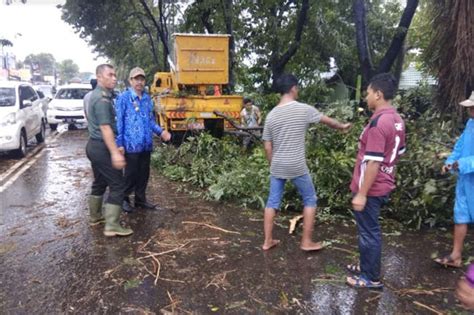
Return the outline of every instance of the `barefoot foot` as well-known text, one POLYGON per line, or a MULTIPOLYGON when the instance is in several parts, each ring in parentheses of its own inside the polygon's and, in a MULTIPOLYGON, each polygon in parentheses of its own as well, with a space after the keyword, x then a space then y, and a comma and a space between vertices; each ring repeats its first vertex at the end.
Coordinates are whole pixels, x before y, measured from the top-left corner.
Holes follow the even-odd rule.
POLYGON ((324 248, 321 242, 309 242, 307 243, 301 244, 300 249, 304 251, 318 251, 324 248))
POLYGON ((264 243, 262 247, 263 250, 268 250, 278 245, 281 242, 278 240, 272 240, 269 242, 264 242, 264 243))

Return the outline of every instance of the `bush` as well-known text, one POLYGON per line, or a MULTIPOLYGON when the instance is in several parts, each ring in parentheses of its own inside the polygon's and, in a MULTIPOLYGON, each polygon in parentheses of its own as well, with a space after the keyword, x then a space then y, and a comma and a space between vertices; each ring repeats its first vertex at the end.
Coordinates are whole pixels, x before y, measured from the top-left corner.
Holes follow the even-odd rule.
MULTIPOLYGON (((452 126, 442 120, 440 116, 429 109, 414 108, 420 106, 420 99, 427 100, 426 95, 416 96, 414 91, 404 98, 399 98, 396 103, 405 119, 407 131, 407 152, 400 161, 397 173, 397 188, 393 193, 385 216, 395 219, 404 224, 419 228, 423 225, 432 225, 451 222, 455 179, 451 176, 440 177, 439 173, 445 157, 450 151, 454 140, 449 136, 452 126)), ((153 156, 153 164, 168 178, 185 182, 205 189, 205 197, 215 200, 233 200, 243 205, 263 208, 268 194, 269 182, 269 168, 262 147, 257 147, 249 152, 243 150, 238 140, 233 138, 216 139, 204 133, 190 139, 178 148, 170 147, 157 148, 153 156)), ((333 104, 323 110, 328 115, 343 120, 351 120, 354 126, 350 133, 342 134, 321 125, 315 125, 311 127, 307 136, 307 156, 308 166, 318 191, 319 205, 325 211, 337 215, 345 215, 349 214, 351 193, 349 187, 356 154, 358 137, 368 118, 354 110, 352 106, 345 104, 333 104)), ((301 207, 297 192, 291 185, 287 185, 281 208, 301 207)))

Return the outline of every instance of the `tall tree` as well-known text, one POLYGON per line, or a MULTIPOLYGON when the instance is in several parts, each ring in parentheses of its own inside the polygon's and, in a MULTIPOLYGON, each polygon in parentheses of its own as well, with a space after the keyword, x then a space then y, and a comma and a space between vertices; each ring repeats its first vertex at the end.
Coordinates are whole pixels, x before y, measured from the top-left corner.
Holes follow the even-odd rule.
POLYGON ((30 66, 33 71, 38 72, 41 76, 50 75, 54 75, 54 71, 56 63, 56 61, 53 55, 49 53, 41 53, 37 54, 31 54, 26 57, 23 64, 30 66))
POLYGON ((366 0, 353 0, 353 11, 356 30, 356 42, 362 76, 364 81, 367 82, 374 74, 384 72, 389 72, 394 64, 397 58, 402 50, 404 41, 406 37, 412 20, 417 8, 419 0, 407 0, 407 3, 399 22, 397 30, 393 37, 390 45, 387 49, 384 55, 376 67, 372 60, 372 56, 370 50, 369 34, 366 12, 366 0))
POLYGON ((60 79, 62 83, 66 83, 67 82, 79 74, 79 69, 78 65, 74 63, 74 61, 70 59, 67 59, 62 61, 62 62, 58 64, 59 74, 60 79))
POLYGON ((425 53, 425 59, 438 79, 438 88, 436 100, 437 107, 444 113, 452 113, 455 118, 463 117, 463 109, 457 104, 462 100, 468 97, 474 89, 474 2, 471 0, 453 0, 437 1, 431 0, 432 9, 431 14, 433 20, 432 27, 433 32, 431 43, 425 53))

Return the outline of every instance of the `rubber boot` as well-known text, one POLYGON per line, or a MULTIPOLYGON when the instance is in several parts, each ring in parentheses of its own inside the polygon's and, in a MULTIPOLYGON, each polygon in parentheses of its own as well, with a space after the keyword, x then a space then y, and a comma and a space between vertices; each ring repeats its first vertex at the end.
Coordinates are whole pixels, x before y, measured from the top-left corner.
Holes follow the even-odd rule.
POLYGON ((104 197, 100 196, 91 195, 88 202, 89 208, 89 215, 90 213, 89 224, 90 226, 94 226, 103 223, 105 223, 105 219, 102 214, 102 204, 103 198, 104 197))
POLYGON ((117 205, 108 203, 105 206, 105 218, 106 222, 104 230, 104 235, 109 237, 116 236, 127 236, 132 234, 133 232, 131 229, 122 227, 119 220, 122 209, 121 205, 117 205))

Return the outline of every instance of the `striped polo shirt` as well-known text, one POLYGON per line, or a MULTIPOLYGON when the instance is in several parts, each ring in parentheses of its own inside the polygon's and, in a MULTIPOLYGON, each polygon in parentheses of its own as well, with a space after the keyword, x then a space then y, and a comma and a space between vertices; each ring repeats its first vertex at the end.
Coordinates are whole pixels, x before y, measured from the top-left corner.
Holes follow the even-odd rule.
POLYGON ((277 106, 270 111, 266 118, 262 139, 268 141, 272 141, 272 158, 270 170, 271 175, 277 178, 290 179, 310 173, 306 164, 305 151, 305 135, 310 123, 318 123, 322 117, 322 113, 310 106, 296 101, 291 102, 277 106))

